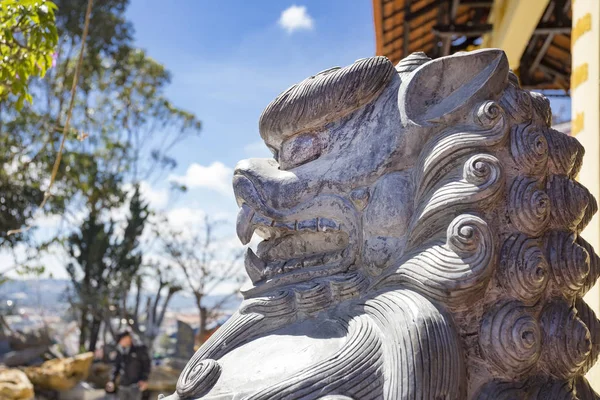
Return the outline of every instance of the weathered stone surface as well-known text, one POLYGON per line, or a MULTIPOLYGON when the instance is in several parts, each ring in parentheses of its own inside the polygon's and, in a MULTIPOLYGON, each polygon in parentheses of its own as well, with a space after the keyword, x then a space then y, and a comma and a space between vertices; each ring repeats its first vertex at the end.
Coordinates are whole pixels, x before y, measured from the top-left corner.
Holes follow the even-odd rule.
POLYGON ((36 388, 48 390, 65 391, 71 389, 79 382, 87 378, 93 358, 93 353, 89 352, 74 357, 59 359, 55 359, 44 362, 40 367, 28 367, 24 368, 24 372, 36 388))
POLYGON ((597 254, 579 235, 597 209, 596 200, 575 180, 584 152, 577 140, 550 129, 551 112, 547 98, 521 89, 502 51, 490 49, 430 60, 422 53, 411 55, 394 67, 382 57, 360 60, 350 67, 325 71, 290 88, 267 107, 260 120, 261 135, 274 153, 274 159, 255 159, 239 162, 232 183, 240 209, 236 231, 244 244, 256 233, 263 239, 256 252, 248 250, 245 266, 252 283, 242 290, 245 299, 237 313, 196 352, 180 376, 176 391, 169 399, 553 399, 598 399, 582 377, 598 357, 599 320, 581 299, 600 274, 597 254))
POLYGON ((7 400, 30 400, 34 398, 34 389, 26 374, 18 369, 2 369, 0 366, 0 399, 7 400))

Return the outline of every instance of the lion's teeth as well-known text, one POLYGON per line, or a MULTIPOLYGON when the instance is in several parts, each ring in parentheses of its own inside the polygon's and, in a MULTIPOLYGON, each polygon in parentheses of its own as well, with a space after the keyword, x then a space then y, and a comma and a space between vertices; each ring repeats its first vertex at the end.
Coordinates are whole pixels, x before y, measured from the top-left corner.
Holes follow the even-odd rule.
POLYGON ((273 226, 273 227, 278 228, 282 228, 291 231, 295 230, 296 226, 295 220, 291 222, 275 222, 273 226))
POLYGON ((338 230, 338 225, 335 221, 325 218, 319 218, 318 221, 318 230, 322 232, 325 232, 329 230, 338 230))
POLYGON ((265 267, 265 263, 248 247, 245 259, 245 268, 248 275, 253 283, 254 284, 262 279, 263 274, 265 267))
POLYGON ((316 218, 314 219, 299 221, 297 224, 297 230, 300 231, 307 231, 316 232, 317 230, 317 220, 316 218))
POLYGON ((252 224, 260 226, 273 226, 274 224, 274 220, 263 215, 258 213, 255 213, 252 219, 252 224))
POLYGON ((255 213, 254 210, 247 205, 243 204, 241 209, 238 214, 236 226, 236 230, 238 237, 244 246, 245 245, 250 242, 254 231, 254 226, 252 223, 252 219, 255 213))

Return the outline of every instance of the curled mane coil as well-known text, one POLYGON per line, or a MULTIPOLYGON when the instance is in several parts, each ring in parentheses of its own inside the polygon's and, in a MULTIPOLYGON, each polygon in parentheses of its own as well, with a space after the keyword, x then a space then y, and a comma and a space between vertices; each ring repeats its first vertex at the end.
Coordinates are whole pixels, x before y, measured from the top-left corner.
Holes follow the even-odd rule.
POLYGON ((540 240, 521 234, 515 234, 508 238, 502 247, 498 272, 500 282, 513 296, 527 303, 535 303, 540 297, 546 288, 549 274, 549 267, 545 256, 543 250, 540 246, 540 240))
POLYGON ((530 370, 536 363, 540 355, 542 336, 538 323, 530 309, 517 302, 509 302, 488 312, 484 317, 480 332, 480 345, 487 359, 503 373, 516 378, 530 370))
POLYGON ((540 187, 540 183, 535 179, 523 176, 525 177, 516 178, 511 187, 509 197, 509 207, 508 211, 512 222, 518 230, 532 236, 538 236, 545 230, 550 220, 550 199, 547 193, 540 187))
POLYGON ((492 235, 486 222, 476 215, 463 214, 456 217, 447 228, 447 241, 433 243, 427 246, 422 250, 407 255, 395 272, 382 278, 374 287, 383 287, 400 284, 414 289, 451 307, 465 305, 469 298, 477 297, 485 288, 492 273, 491 260, 495 259, 495 252, 492 235))

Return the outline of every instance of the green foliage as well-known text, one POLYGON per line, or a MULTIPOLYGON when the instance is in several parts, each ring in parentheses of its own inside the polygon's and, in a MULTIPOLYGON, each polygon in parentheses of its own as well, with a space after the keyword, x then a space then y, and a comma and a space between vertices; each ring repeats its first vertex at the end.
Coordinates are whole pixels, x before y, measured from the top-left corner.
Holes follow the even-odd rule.
POLYGON ((28 82, 31 77, 43 77, 53 63, 53 53, 58 41, 58 36, 55 24, 55 15, 56 5, 49 0, 0 0, 0 99, 5 98, 10 95, 15 95, 17 99, 15 105, 17 109, 21 109, 25 100, 32 102, 32 97, 28 90, 28 82))

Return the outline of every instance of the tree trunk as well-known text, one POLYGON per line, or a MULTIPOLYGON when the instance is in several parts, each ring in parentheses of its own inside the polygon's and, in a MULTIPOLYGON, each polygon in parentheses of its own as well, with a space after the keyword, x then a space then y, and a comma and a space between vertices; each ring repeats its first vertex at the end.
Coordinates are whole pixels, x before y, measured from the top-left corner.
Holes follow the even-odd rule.
POLYGON ((199 331, 198 335, 199 335, 200 344, 201 344, 205 341, 206 331, 207 319, 207 315, 208 313, 206 308, 201 306, 199 307, 200 313, 200 322, 199 331))
POLYGON ((100 329, 101 321, 100 319, 94 318, 91 325, 88 351, 94 352, 95 351, 100 329))
POLYGON ((202 298, 203 296, 199 293, 194 293, 196 304, 199 314, 199 327, 197 337, 198 344, 202 344, 204 338, 206 327, 207 312, 206 308, 202 306, 202 298))
POLYGON ((107 343, 107 326, 106 322, 102 324, 102 340, 105 347, 107 343))
POLYGON ((147 338, 151 338, 155 336, 155 331, 156 327, 154 319, 152 304, 152 301, 150 296, 148 296, 146 300, 146 306, 145 335, 147 338))
POLYGON ((87 336, 87 330, 88 324, 87 317, 87 313, 86 309, 81 311, 80 322, 80 327, 79 344, 79 348, 81 352, 81 349, 85 348, 87 336))
POLYGON ((162 306, 162 308, 155 322, 156 326, 159 327, 161 326, 169 303, 175 292, 169 291, 169 292, 166 297, 162 306))
POLYGON ((136 281, 136 285, 137 291, 135 300, 134 317, 133 319, 137 324, 139 316, 139 311, 141 299, 142 283, 142 278, 138 276, 136 281))

